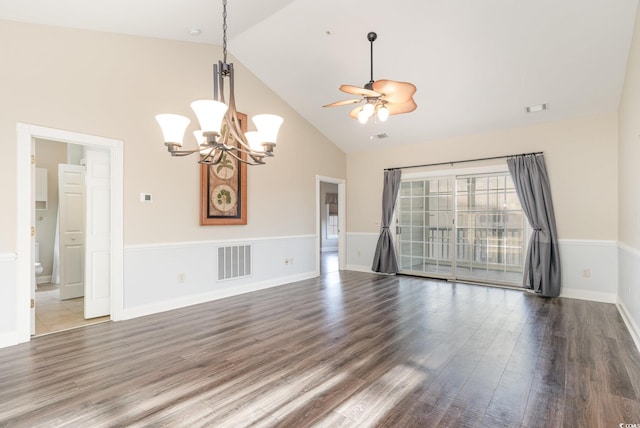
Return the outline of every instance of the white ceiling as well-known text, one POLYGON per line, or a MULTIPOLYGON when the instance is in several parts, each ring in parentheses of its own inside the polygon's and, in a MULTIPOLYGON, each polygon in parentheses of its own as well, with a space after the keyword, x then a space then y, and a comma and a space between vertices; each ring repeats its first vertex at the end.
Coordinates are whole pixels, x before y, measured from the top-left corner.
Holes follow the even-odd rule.
MULTIPOLYGON (((429 141, 433 139, 616 111, 619 102, 638 0, 393 0, 228 0, 229 51, 327 137, 348 152, 429 141), (323 109, 322 105, 351 97, 338 91, 340 84, 364 85, 369 79, 369 43, 366 36, 369 31, 378 32, 378 39, 374 45, 374 79, 388 79, 413 82, 417 87, 417 110, 408 114, 392 116, 384 124, 362 125, 347 116, 352 106, 323 109), (526 115, 525 105, 549 103, 550 110, 526 115), (388 134, 389 138, 381 140, 370 137, 382 133, 388 134)), ((222 8, 220 0, 17 0, 0 0, 0 19, 30 22, 181 40, 221 44, 222 8), (196 39, 188 33, 191 28, 200 28, 203 34, 196 39)))

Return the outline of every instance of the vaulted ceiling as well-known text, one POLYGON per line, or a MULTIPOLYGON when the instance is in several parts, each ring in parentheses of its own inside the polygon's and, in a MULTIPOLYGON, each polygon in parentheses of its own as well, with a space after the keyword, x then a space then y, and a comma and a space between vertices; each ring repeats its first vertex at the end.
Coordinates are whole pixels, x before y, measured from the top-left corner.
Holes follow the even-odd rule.
MULTIPOLYGON (((323 0, 228 0, 229 52, 331 140, 347 152, 360 151, 543 122, 614 112, 619 103, 638 0, 550 0, 524 1, 502 0, 323 0), (374 79, 388 79, 413 82, 418 88, 415 98, 418 108, 412 113, 392 116, 384 123, 362 125, 348 116, 351 106, 322 108, 327 103, 352 97, 337 90, 341 84, 364 85, 369 79, 369 43, 366 36, 371 30, 379 34, 374 46, 374 79), (525 106, 548 102, 548 111, 526 114, 525 106), (373 138, 382 133, 389 135, 384 139, 373 138)), ((221 44, 222 28, 222 0, 203 0, 1 0, 0 19, 29 22, 162 38, 221 44), (190 35, 191 29, 201 29, 199 37, 190 35)))

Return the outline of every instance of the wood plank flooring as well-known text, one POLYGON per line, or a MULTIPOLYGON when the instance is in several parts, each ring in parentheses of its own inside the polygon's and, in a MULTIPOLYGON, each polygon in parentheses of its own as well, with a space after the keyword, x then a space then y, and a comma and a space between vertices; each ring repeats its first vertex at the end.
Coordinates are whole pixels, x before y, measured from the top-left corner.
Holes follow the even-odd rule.
POLYGON ((543 299, 520 291, 400 277, 343 271, 288 285, 128 321, 99 324, 35 338, 29 343, 0 350, 0 427, 212 426, 219 427, 579 427, 617 427, 621 424, 640 424, 640 357, 615 305, 568 299, 543 299))

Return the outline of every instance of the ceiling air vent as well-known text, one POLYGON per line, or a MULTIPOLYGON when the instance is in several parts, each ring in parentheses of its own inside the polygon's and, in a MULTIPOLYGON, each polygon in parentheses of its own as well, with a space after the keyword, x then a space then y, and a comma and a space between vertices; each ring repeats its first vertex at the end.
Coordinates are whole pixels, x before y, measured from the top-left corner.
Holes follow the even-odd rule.
POLYGON ((549 107, 547 103, 533 105, 525 107, 526 114, 527 113, 533 113, 548 110, 549 107))

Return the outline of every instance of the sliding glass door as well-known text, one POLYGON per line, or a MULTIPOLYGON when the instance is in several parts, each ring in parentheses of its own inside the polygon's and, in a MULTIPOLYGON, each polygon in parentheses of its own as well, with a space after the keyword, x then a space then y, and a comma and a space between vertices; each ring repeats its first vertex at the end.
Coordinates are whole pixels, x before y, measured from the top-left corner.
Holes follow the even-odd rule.
POLYGON ((405 182, 401 182, 399 210, 397 217, 399 225, 399 262, 401 271, 422 274, 430 274, 447 277, 453 275, 454 237, 454 180, 450 177, 443 177, 426 180, 405 182))
POLYGON ((509 173, 498 173, 449 177, 435 177, 403 181, 400 189, 397 216, 397 249, 401 273, 474 281, 519 285, 521 281, 528 234, 526 222, 509 173))

